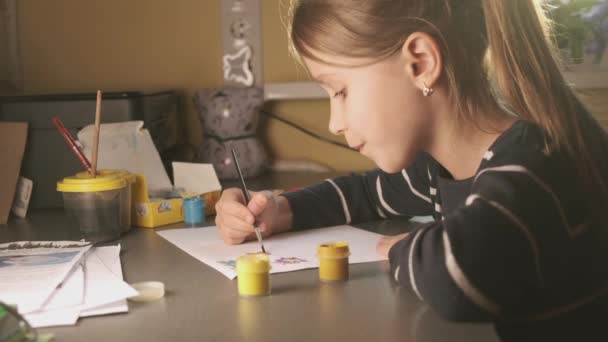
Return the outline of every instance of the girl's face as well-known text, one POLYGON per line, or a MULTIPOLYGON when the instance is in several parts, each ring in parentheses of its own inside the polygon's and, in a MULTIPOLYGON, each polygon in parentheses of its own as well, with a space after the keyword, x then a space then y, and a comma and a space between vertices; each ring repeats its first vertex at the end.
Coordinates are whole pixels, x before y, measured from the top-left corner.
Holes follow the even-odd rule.
POLYGON ((327 60, 340 65, 365 65, 356 67, 346 67, 330 65, 307 58, 303 59, 311 74, 330 95, 331 112, 329 130, 335 134, 344 134, 349 146, 356 149, 362 154, 371 159, 385 172, 395 173, 408 166, 428 141, 431 122, 430 110, 419 88, 407 77, 406 64, 400 54, 396 53, 385 59, 374 62, 366 60, 331 56, 318 52, 315 54, 322 60, 327 60))

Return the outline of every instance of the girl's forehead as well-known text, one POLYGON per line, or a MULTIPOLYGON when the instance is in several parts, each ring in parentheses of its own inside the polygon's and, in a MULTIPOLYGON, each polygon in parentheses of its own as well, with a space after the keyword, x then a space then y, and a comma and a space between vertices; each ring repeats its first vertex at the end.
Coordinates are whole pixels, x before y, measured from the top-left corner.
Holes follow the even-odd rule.
POLYGON ((336 61, 325 62, 303 56, 302 58, 311 77, 320 83, 329 85, 339 83, 346 82, 350 79, 364 77, 368 77, 373 74, 380 75, 396 72, 396 68, 401 66, 398 60, 389 58, 373 61, 369 59, 357 58, 351 58, 347 59, 343 58, 336 61), (345 65, 340 65, 343 61, 345 65))
POLYGON ((302 58, 310 75, 313 79, 321 83, 325 83, 330 82, 341 74, 342 72, 339 67, 338 67, 305 57, 302 58))
POLYGON ((312 70, 319 70, 324 73, 328 73, 331 71, 339 71, 357 68, 372 64, 377 61, 376 59, 367 57, 352 57, 329 53, 312 49, 308 49, 308 55, 303 55, 302 58, 308 69, 312 74, 312 70))
POLYGON ((361 61, 360 59, 357 64, 352 60, 348 60, 349 64, 341 65, 344 60, 331 60, 328 62, 320 61, 304 57, 302 57, 311 77, 317 81, 324 83, 339 81, 350 75, 353 75, 354 73, 364 71, 367 66, 359 66, 361 61))

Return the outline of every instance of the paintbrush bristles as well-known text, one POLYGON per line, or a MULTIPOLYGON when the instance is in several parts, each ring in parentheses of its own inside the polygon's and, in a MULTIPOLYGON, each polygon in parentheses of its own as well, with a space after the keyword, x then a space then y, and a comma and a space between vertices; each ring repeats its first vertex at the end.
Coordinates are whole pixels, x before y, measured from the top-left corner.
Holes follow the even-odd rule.
POLYGON ((96 178, 97 168, 98 150, 100 130, 100 117, 101 105, 102 93, 99 89, 97 92, 96 104, 95 123, 94 139, 92 149, 93 147, 92 156, 92 176, 96 178))

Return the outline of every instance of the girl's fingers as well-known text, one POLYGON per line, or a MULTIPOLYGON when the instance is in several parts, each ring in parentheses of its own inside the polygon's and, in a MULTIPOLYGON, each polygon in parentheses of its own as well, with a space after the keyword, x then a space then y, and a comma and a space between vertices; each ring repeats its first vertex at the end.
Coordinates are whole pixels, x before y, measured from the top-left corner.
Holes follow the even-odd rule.
POLYGON ((227 202, 222 205, 221 211, 222 215, 227 215, 234 216, 250 224, 253 224, 255 220, 254 216, 245 206, 240 203, 236 202, 227 202))
POLYGON ((248 234, 253 231, 253 225, 249 224, 250 223, 245 222, 239 218, 234 216, 227 216, 222 218, 223 228, 229 231, 236 231, 248 234))
POLYGON ((266 192, 259 192, 254 195, 251 199, 250 203, 248 203, 247 207, 251 212, 251 213, 255 215, 259 215, 265 210, 269 200, 268 195, 266 192))

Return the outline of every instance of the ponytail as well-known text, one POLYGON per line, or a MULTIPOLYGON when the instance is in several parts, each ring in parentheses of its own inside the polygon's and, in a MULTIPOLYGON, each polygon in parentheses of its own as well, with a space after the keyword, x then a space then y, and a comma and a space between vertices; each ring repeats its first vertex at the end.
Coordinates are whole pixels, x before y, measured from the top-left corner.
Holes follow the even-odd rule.
POLYGON ((607 182, 608 162, 608 139, 606 131, 589 115, 578 100, 562 74, 556 49, 551 36, 548 21, 538 0, 482 0, 493 78, 500 96, 509 107, 522 118, 535 124, 542 128, 547 136, 545 143, 547 153, 560 152, 570 157, 578 171, 578 184, 589 194, 599 192, 600 196, 586 196, 592 199, 587 207, 595 214, 601 215, 608 207, 608 186, 607 182))

